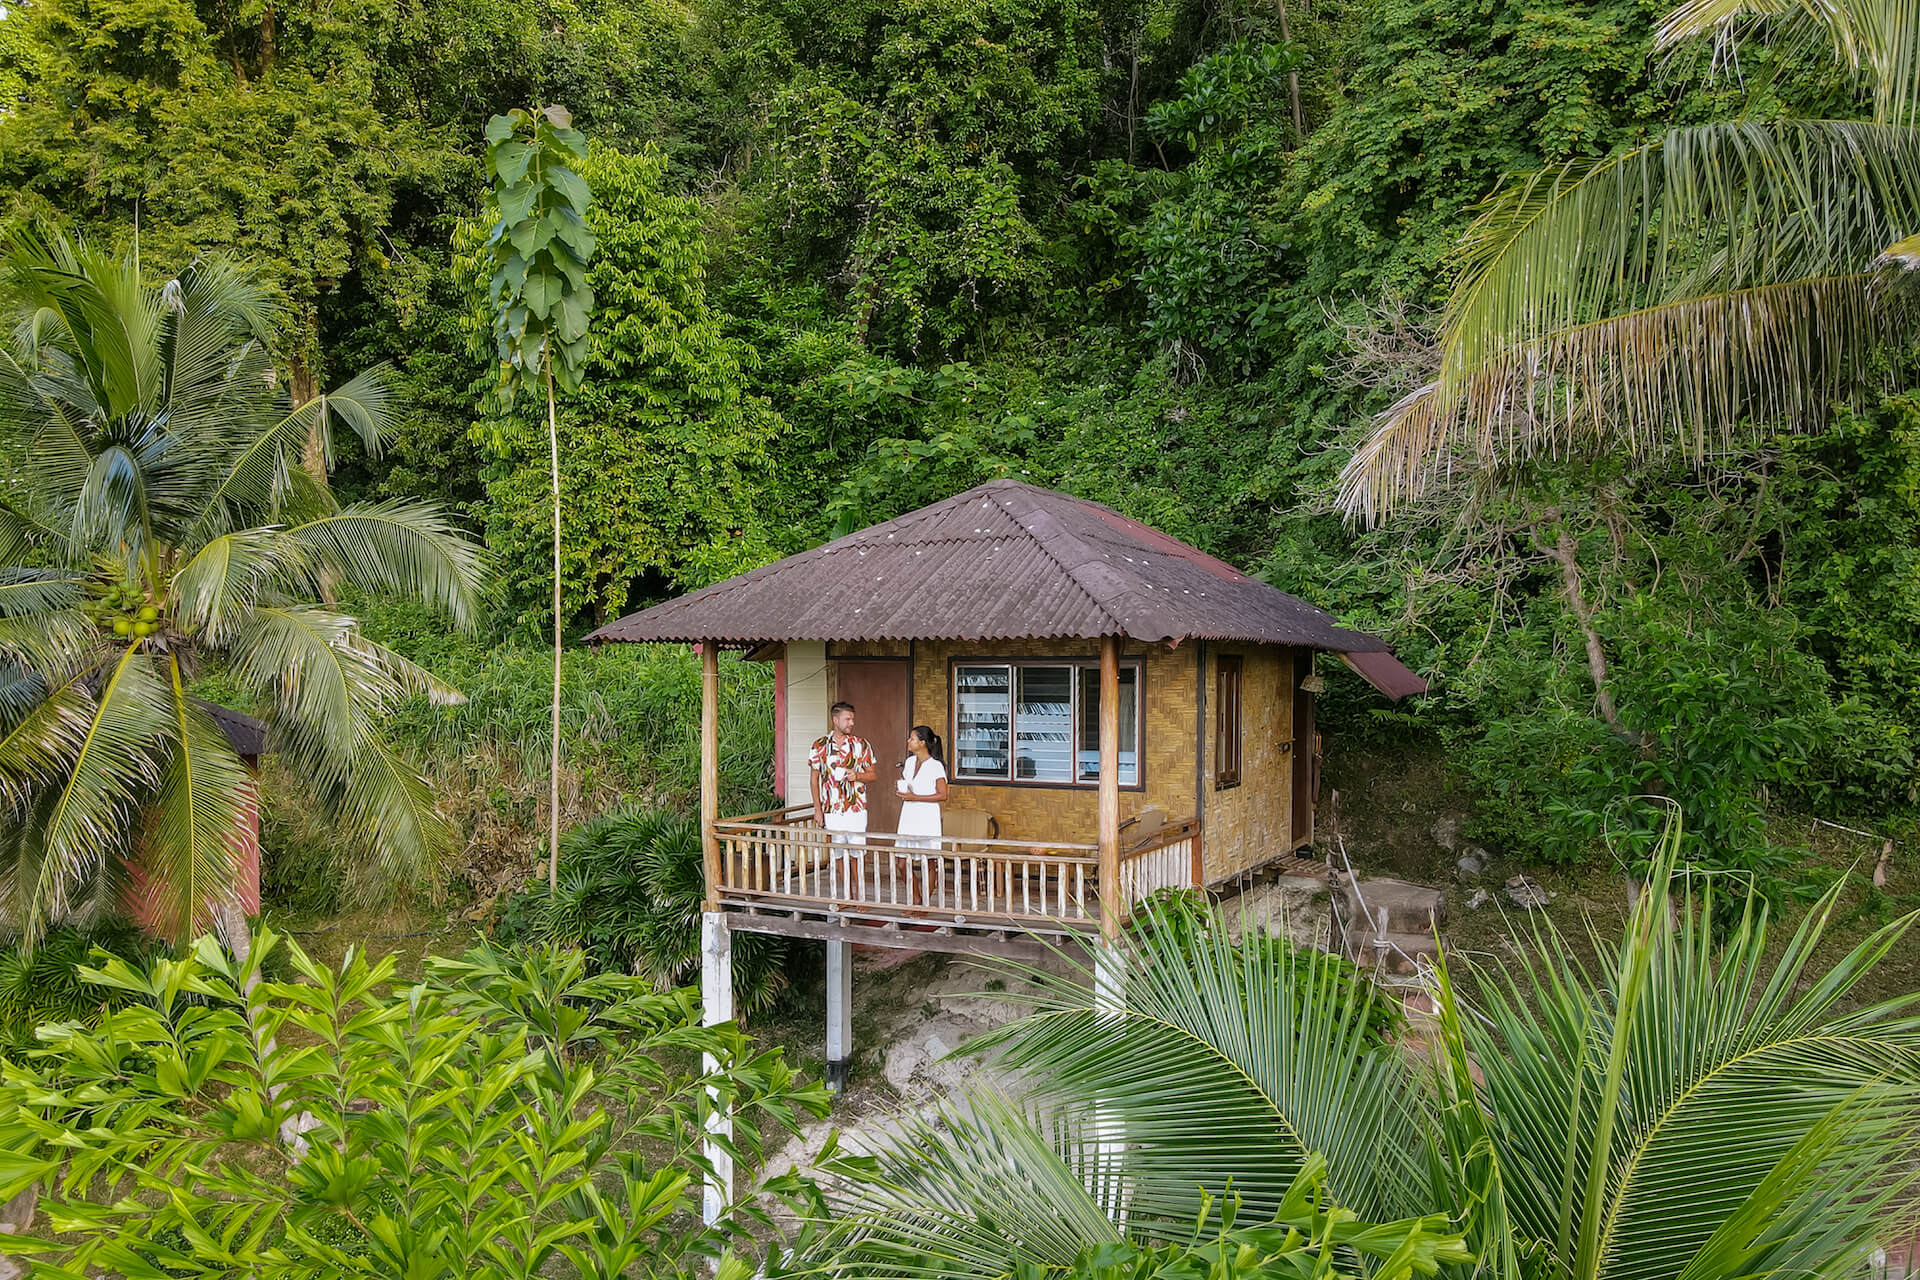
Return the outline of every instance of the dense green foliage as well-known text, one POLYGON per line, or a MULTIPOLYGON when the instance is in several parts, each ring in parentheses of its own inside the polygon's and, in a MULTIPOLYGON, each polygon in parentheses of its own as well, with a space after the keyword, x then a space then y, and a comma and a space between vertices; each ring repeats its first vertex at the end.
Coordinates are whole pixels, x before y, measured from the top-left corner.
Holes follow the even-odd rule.
MULTIPOLYGON (((516 886, 540 858, 550 740, 550 655, 533 648, 454 633, 425 608, 355 605, 369 639, 415 654, 422 666, 466 695, 461 705, 445 708, 419 698, 399 707, 389 725, 393 742, 424 763, 441 809, 466 838, 465 848, 440 871, 445 888, 485 902, 516 886)), ((700 660, 682 647, 613 645, 598 649, 571 649, 565 656, 562 713, 563 768, 562 817, 569 827, 609 810, 636 803, 691 812, 697 803, 698 739, 684 727, 699 720, 700 660)), ((772 805, 773 695, 770 667, 725 656, 722 663, 720 726, 722 805, 726 812, 755 812, 772 805)), ((268 805, 263 835, 265 892, 270 900, 308 912, 328 912, 342 905, 337 878, 329 873, 337 841, 331 828, 300 809, 268 805)), ((277 775, 272 759, 264 762, 270 795, 277 775)), ((209 678, 208 695, 225 693, 209 678)))
MULTIPOLYGON (((572 630, 997 475, 1021 476, 1115 505, 1387 636, 1411 664, 1438 677, 1436 696, 1390 714, 1339 675, 1327 709, 1332 741, 1442 746, 1477 804, 1474 838, 1517 854, 1570 858, 1643 853, 1659 814, 1626 794, 1688 795, 1694 851, 1775 878, 1793 852, 1778 816, 1794 809, 1904 835, 1916 821, 1920 589, 1912 401, 1845 415, 1794 444, 1738 447, 1698 463, 1543 457, 1460 508, 1424 509, 1363 535, 1331 515, 1333 481, 1371 417, 1434 372, 1433 314, 1458 272, 1458 238, 1503 175, 1626 152, 1674 128, 1741 119, 1868 118, 1871 106, 1822 46, 1792 40, 1743 46, 1740 77, 1714 76, 1701 48, 1654 55, 1658 0, 1350 1, 1295 10, 1248 0, 978 0, 824 4, 811 0, 575 0, 535 11, 478 0, 367 1, 319 19, 184 0, 153 12, 115 0, 31 0, 0 27, 45 73, 0 82, 19 104, 0 147, 17 208, 56 208, 102 237, 131 236, 210 249, 244 241, 263 253, 320 371, 394 360, 407 407, 382 459, 345 452, 338 484, 348 496, 428 496, 458 509, 498 555, 497 650, 438 671, 497 708, 538 677, 517 646, 545 623, 552 583, 545 426, 528 397, 502 402, 487 321, 483 124, 498 111, 560 101, 596 144, 579 169, 593 190, 595 333, 582 390, 560 406, 565 622, 572 630), (1608 664, 1618 724, 1599 715, 1584 640, 1589 620, 1608 664), (326 139, 266 172, 289 112, 326 139), (1591 619, 1569 605, 1569 558, 1591 619)), ((572 811, 581 819, 652 783, 631 768, 634 742, 676 744, 691 735, 627 718, 569 750, 570 768, 620 782, 572 811)), ((471 744, 530 754, 548 735, 530 716, 466 712, 452 728, 412 725, 440 769, 477 778, 471 744)), ((625 697, 627 669, 601 655, 568 670, 582 723, 625 697)), ((505 813, 526 801, 519 771, 465 789, 505 813)), ((1909 385, 1894 351, 1886 384, 1909 385)))
MULTIPOLYGON (((582 950, 596 971, 638 973, 662 990, 696 982, 699 978, 701 913, 705 892, 698 822, 677 812, 633 808, 605 814, 568 832, 561 845, 561 874, 557 891, 542 884, 528 885, 506 903, 494 938, 503 943, 525 941, 582 950)), ((786 988, 792 949, 785 938, 741 931, 732 943, 733 991, 742 1017, 765 1011, 786 988)))
POLYGON ((62 927, 51 930, 31 951, 14 942, 0 947, 0 1051, 18 1053, 36 1047, 36 1029, 53 1023, 86 1022, 131 1002, 130 994, 101 987, 86 980, 84 970, 100 961, 96 951, 103 951, 138 967, 148 962, 154 946, 125 921, 115 921, 93 931, 62 927))
POLYGON ((435 960, 419 985, 395 983, 393 962, 353 953, 331 970, 265 932, 241 965, 204 939, 182 958, 137 967, 114 959, 86 976, 125 1005, 92 1026, 48 1027, 41 1054, 7 1063, 1 1197, 36 1189, 44 1195, 44 1229, 6 1240, 8 1253, 38 1255, 39 1274, 78 1277, 103 1267, 118 1274, 216 1277, 701 1275, 758 1222, 749 1197, 708 1228, 691 1212, 708 1169, 700 1148, 708 1100, 733 1111, 741 1154, 826 1109, 825 1090, 796 1079, 778 1052, 755 1049, 736 1026, 702 1027, 693 992, 656 992, 634 977, 588 974, 579 953, 474 951, 456 960, 435 960), (294 977, 262 982, 260 964, 284 945, 294 977))

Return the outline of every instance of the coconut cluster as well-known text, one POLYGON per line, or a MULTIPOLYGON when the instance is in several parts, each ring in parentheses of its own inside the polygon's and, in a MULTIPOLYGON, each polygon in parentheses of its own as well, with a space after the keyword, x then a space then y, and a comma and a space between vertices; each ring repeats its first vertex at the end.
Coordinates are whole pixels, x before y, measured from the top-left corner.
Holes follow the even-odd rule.
POLYGON ((161 628, 161 611, 138 589, 116 584, 97 597, 89 612, 98 626, 121 637, 145 638, 161 628))

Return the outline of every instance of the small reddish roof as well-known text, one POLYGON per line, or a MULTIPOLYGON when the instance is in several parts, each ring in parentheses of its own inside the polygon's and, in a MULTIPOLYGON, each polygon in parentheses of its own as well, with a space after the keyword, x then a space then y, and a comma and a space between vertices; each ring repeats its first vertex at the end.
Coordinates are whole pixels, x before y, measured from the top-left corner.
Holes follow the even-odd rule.
POLYGON ((1176 643, 1192 639, 1299 646, 1345 653, 1385 653, 1386 645, 1375 637, 1339 627, 1333 617, 1161 532, 1097 504, 1019 482, 1000 480, 615 621, 590 634, 589 641, 676 642, 711 640, 738 647, 767 642, 932 639, 1096 638, 1120 634, 1144 642, 1176 643))

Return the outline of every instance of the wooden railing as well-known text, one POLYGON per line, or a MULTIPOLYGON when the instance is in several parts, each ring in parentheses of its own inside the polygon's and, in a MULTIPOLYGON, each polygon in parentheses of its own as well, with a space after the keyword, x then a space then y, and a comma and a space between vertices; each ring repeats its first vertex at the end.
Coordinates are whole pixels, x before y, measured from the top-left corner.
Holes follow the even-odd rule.
POLYGON ((1201 825, 1196 818, 1177 823, 1170 823, 1130 848, 1123 847, 1120 862, 1120 899, 1125 904, 1123 918, 1156 892, 1168 889, 1195 888, 1203 883, 1201 825))
MULTIPOLYGON (((1030 932, 1085 932, 1099 921, 1098 847, 1092 843, 947 837, 921 838, 874 831, 860 836, 835 835, 818 826, 808 805, 720 820, 714 825, 720 848, 720 900, 729 907, 865 920, 922 921, 935 926, 977 930, 1016 928, 1030 932)), ((1170 825, 1122 854, 1120 899, 1123 913, 1158 889, 1198 885, 1199 827, 1191 822, 1170 825)))
POLYGON ((1090 844, 939 837, 903 837, 885 831, 839 837, 815 824, 811 809, 803 806, 716 822, 721 855, 720 898, 735 905, 810 908, 852 918, 922 918, 931 924, 993 929, 1015 923, 1028 930, 1045 921, 1053 931, 1076 931, 1098 921, 1096 845, 1090 844))

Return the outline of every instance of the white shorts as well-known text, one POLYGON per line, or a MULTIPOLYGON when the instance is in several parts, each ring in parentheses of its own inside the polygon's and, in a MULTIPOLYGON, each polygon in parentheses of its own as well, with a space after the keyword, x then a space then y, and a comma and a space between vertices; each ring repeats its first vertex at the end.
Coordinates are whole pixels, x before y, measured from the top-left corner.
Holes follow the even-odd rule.
POLYGON ((827 812, 824 816, 824 829, 830 833, 834 859, 847 857, 849 847, 864 847, 866 840, 865 834, 868 826, 868 813, 864 810, 857 812, 827 812))

